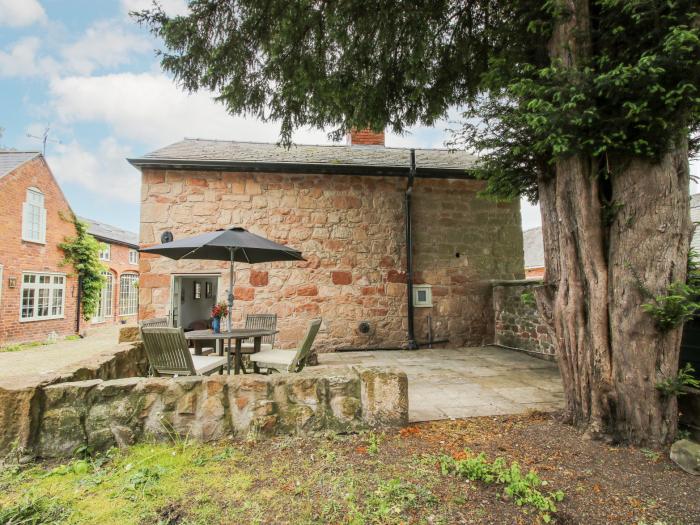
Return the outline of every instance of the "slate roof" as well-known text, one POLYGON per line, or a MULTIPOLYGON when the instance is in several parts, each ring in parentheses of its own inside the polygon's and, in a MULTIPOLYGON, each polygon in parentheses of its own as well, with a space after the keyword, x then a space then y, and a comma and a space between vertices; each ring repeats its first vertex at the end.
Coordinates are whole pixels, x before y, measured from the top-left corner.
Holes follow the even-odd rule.
POLYGON ((536 227, 523 232, 524 260, 524 267, 527 269, 544 267, 544 253, 542 231, 542 227, 536 227))
POLYGON ((13 171, 21 165, 33 159, 42 153, 34 151, 30 152, 10 151, 0 151, 0 178, 1 178, 13 171))
POLYGON ((80 220, 88 224, 88 232, 96 238, 103 241, 116 243, 126 245, 135 249, 138 249, 138 234, 120 228, 83 217, 79 217, 80 220))
MULTIPOLYGON (((198 139, 185 139, 137 158, 128 159, 131 164, 137 167, 165 167, 185 169, 229 169, 233 171, 280 171, 304 173, 329 173, 407 176, 410 166, 410 148, 389 148, 382 146, 348 145, 294 145, 287 149, 278 144, 198 139)), ((452 151, 441 149, 416 149, 416 175, 420 177, 471 178, 468 170, 474 167, 478 157, 462 151, 452 151)))

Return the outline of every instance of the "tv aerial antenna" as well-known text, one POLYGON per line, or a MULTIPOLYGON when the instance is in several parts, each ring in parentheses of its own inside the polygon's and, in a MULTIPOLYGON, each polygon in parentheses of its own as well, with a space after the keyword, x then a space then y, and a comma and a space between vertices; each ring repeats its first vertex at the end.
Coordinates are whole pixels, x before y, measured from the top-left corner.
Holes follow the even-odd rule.
POLYGON ((61 140, 54 139, 49 137, 51 129, 49 125, 47 125, 44 131, 41 136, 34 135, 30 134, 26 134, 27 137, 41 141, 43 146, 42 153, 45 157, 47 142, 54 144, 62 144, 61 140))

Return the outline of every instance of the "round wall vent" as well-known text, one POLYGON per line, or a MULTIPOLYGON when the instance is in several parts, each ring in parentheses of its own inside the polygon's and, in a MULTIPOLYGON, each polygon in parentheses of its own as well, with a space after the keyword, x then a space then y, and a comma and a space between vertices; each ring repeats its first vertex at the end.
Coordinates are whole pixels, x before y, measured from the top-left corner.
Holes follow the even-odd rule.
POLYGON ((161 238, 161 243, 163 244, 167 243, 172 242, 174 237, 173 236, 172 232, 168 231, 166 231, 162 233, 161 238))
POLYGON ((371 327, 368 321, 363 321, 359 323, 358 327, 358 331, 362 334, 367 334, 371 331, 371 327))

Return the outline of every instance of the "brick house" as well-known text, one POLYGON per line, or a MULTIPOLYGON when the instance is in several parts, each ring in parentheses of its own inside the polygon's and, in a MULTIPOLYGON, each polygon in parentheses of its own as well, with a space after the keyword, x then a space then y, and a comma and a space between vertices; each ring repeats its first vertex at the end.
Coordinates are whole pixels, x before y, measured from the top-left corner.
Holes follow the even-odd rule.
POLYGON ((101 243, 100 259, 106 268, 104 272, 105 282, 96 314, 88 323, 83 323, 83 328, 88 330, 121 322, 135 321, 138 311, 138 281, 139 271, 138 234, 87 218, 79 218, 88 225, 88 232, 101 243))
POLYGON ((63 336, 75 333, 77 314, 77 279, 72 276, 73 268, 62 265, 64 254, 57 246, 67 237, 76 235, 71 209, 41 153, 28 152, 0 151, 0 194, 2 198, 0 209, 0 335, 0 345, 15 342, 46 339, 51 336, 63 336))
MULTIPOLYGON (((300 340, 311 318, 321 317, 325 320, 317 344, 318 349, 397 347, 407 344, 409 297, 407 275, 406 194, 411 197, 414 334, 419 343, 428 339, 448 341, 453 345, 476 344, 493 341, 493 315, 490 280, 523 278, 523 254, 519 203, 496 203, 476 197, 485 184, 472 178, 468 169, 476 159, 466 153, 441 150, 415 150, 415 177, 410 177, 411 150, 384 147, 384 134, 352 133, 346 145, 315 146, 299 145, 286 149, 273 144, 187 139, 128 161, 142 172, 141 237, 142 248, 159 242, 167 231, 176 239, 219 228, 241 226, 303 252, 306 263, 276 263, 237 267, 234 321, 239 326, 246 313, 267 312, 278 314, 277 347, 291 347, 300 340)), ((142 253, 139 304, 141 318, 167 315, 184 327, 198 316, 205 319, 214 300, 226 297, 226 264, 207 261, 176 261, 142 253), (213 297, 192 299, 196 284, 213 290, 213 297)))

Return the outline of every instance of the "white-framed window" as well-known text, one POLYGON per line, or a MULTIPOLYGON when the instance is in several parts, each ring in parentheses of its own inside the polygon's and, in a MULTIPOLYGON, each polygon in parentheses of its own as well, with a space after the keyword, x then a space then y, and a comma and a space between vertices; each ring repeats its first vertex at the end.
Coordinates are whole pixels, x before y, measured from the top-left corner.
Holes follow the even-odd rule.
POLYGON ((127 316, 136 315, 138 311, 138 275, 133 273, 125 273, 120 276, 119 302, 120 314, 122 316, 127 316))
POLYGON ((46 273, 23 273, 22 278, 20 313, 20 321, 29 321, 62 318, 64 317, 65 287, 66 278, 64 274, 46 273))
POLYGON ((428 284, 424 284, 420 285, 413 285, 414 303, 414 307, 432 307, 432 286, 428 284))
POLYGON ((36 188, 31 187, 27 189, 25 201, 23 204, 22 229, 22 239, 29 242, 46 243, 46 210, 44 207, 44 194, 36 188))
POLYGON ((139 260, 139 256, 138 258, 139 253, 137 250, 131 249, 129 251, 128 257, 129 263, 133 265, 137 265, 139 260))
POLYGON ((107 243, 101 243, 100 248, 99 255, 99 259, 103 261, 110 261, 111 257, 111 245, 107 243))

